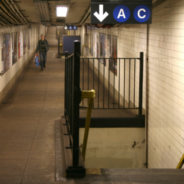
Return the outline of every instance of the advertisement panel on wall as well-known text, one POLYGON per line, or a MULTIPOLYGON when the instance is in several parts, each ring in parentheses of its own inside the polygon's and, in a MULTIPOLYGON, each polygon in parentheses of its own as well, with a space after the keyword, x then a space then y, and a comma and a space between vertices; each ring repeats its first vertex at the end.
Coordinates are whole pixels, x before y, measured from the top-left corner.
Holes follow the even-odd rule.
POLYGON ((89 43, 88 47, 89 49, 89 53, 91 53, 91 33, 89 33, 89 40, 88 45, 89 43))
POLYGON ((90 45, 89 47, 91 51, 92 56, 95 58, 104 58, 99 60, 106 66, 108 62, 109 64, 109 70, 116 74, 117 76, 117 36, 111 35, 109 34, 107 35, 103 33, 93 32, 90 33, 89 45, 90 45), (91 49, 90 47, 91 45, 91 49))
POLYGON ((97 50, 96 37, 96 33, 94 33, 93 36, 94 36, 93 39, 93 57, 97 57, 97 50))
POLYGON ((17 52, 18 54, 17 50, 18 52, 17 47, 17 33, 12 33, 12 65, 16 63, 17 61, 17 52))
POLYGON ((110 48, 109 52, 110 54, 109 59, 110 57, 109 62, 109 70, 116 74, 117 74, 117 36, 109 35, 108 36, 108 44, 110 48))
POLYGON ((4 59, 4 36, 6 35, 1 35, 0 39, 1 41, 1 63, 2 69, 0 70, 3 70, 3 67, 4 63, 3 65, 4 59))
POLYGON ((27 42, 27 30, 23 30, 23 54, 27 53, 26 52, 27 42))
POLYGON ((100 48, 99 44, 100 46, 99 39, 99 33, 94 33, 94 36, 93 41, 94 39, 93 46, 93 57, 98 58, 100 57, 100 51, 99 53, 100 49, 100 48))
POLYGON ((30 45, 31 34, 31 30, 28 30, 28 48, 29 50, 31 46, 30 45))
POLYGON ((108 34, 107 37, 107 58, 110 58, 111 56, 111 35, 108 34))
POLYGON ((106 58, 105 60, 106 55, 107 43, 106 34, 102 33, 100 33, 100 57, 104 59, 99 60, 106 66, 106 58))
POLYGON ((18 58, 21 58, 23 55, 23 33, 21 30, 18 34, 18 41, 19 39, 18 44, 18 58))
POLYGON ((91 33, 91 55, 93 55, 93 33, 91 33))
POLYGON ((2 35, 1 38, 1 53, 2 69, 3 71, 1 72, 6 72, 10 67, 11 58, 10 57, 10 51, 11 53, 10 48, 10 34, 4 34, 6 35, 2 35))

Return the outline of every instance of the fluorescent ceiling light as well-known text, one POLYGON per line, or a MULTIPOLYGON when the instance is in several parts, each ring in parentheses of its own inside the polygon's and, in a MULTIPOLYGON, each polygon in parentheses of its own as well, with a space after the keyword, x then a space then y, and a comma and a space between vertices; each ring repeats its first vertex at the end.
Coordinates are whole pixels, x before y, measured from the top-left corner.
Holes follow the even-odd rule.
POLYGON ((66 17, 67 16, 68 8, 69 7, 59 6, 57 7, 56 8, 56 13, 57 17, 66 17))

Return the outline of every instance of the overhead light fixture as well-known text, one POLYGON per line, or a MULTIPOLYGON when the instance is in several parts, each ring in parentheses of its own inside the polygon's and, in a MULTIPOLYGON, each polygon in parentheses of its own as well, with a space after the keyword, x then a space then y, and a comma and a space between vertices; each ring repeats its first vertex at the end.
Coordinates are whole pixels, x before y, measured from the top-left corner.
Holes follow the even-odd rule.
POLYGON ((68 26, 66 24, 64 27, 65 30, 68 30, 68 26))
POLYGON ((56 13, 57 17, 66 17, 67 16, 68 8, 69 7, 61 6, 57 6, 56 9, 56 13))

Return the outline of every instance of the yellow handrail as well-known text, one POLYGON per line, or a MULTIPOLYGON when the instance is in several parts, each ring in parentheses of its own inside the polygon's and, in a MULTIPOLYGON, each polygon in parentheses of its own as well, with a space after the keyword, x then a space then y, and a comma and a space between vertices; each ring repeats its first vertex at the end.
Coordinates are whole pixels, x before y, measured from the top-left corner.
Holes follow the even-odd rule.
POLYGON ((91 115, 93 105, 95 94, 95 90, 92 90, 88 91, 82 91, 81 98, 82 101, 84 98, 88 98, 89 99, 88 104, 87 113, 85 127, 84 137, 83 141, 82 152, 83 160, 85 160, 85 158, 87 143, 88 137, 90 125, 91 115))
POLYGON ((184 163, 184 154, 181 159, 180 160, 180 161, 177 166, 176 169, 181 169, 184 163))

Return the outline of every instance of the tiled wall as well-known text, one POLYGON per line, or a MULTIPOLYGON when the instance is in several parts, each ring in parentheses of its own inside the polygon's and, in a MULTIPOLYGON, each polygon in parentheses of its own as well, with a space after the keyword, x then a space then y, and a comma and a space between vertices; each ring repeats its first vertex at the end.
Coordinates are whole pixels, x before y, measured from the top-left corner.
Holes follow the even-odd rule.
POLYGON ((149 42, 149 64, 148 77, 149 81, 148 86, 148 108, 148 122, 149 126, 148 139, 149 153, 148 151, 149 161, 149 167, 152 168, 175 168, 184 152, 184 18, 184 0, 169 0, 158 6, 153 9, 153 23, 150 27, 149 42))
MULTIPOLYGON (((31 29, 30 31, 31 37, 30 41, 32 42, 30 44, 31 46, 29 50, 27 46, 27 51, 22 57, 18 59, 16 63, 13 66, 10 62, 10 68, 4 75, 0 76, 0 103, 6 95, 6 94, 11 87, 15 83, 11 80, 16 81, 17 75, 23 68, 28 61, 29 61, 31 57, 35 52, 36 47, 39 39, 41 38, 40 35, 41 30, 44 35, 45 33, 45 26, 44 26, 37 24, 33 24, 35 25, 31 25, 31 29), (4 90, 8 85, 8 89, 4 90), (11 82, 11 86, 10 84, 11 82)), ((26 26, 18 26, 14 27, 10 27, 0 28, 0 37, 1 39, 1 35, 8 33, 18 32, 22 30, 28 29, 28 27, 26 26)), ((0 60, 0 70, 1 72, 3 67, 2 64, 1 59, 0 60)), ((1 55, 2 54, 0 50, 0 58, 3 57, 1 55)), ((10 39, 10 44, 11 46, 12 39, 10 39)))
MULTIPOLYGON (((184 152, 184 0, 166 0, 161 4, 153 8, 153 23, 148 27, 145 25, 124 25, 109 29, 103 29, 92 31, 95 32, 101 32, 118 36, 118 57, 139 57, 140 52, 145 52, 144 69, 144 79, 143 102, 143 106, 147 121, 148 135, 148 164, 149 168, 175 168, 184 152), (146 56, 148 56, 148 60, 146 60, 146 56)), ((84 38, 80 29, 76 32, 81 35, 84 38)))

